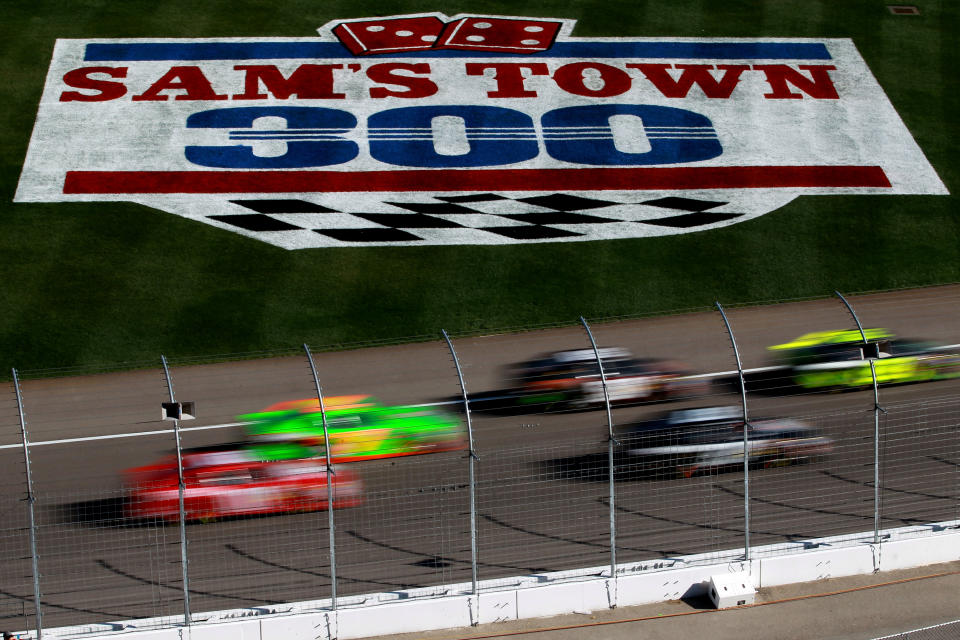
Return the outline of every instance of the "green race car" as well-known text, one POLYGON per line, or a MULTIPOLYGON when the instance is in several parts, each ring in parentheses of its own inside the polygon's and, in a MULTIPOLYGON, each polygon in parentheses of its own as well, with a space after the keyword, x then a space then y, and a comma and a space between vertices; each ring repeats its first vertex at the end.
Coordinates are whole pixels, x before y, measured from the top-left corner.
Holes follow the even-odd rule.
POLYGON ((325 413, 332 462, 345 462, 455 450, 465 448, 465 433, 459 418, 435 407, 413 406, 381 406, 370 396, 338 396, 325 399, 323 415, 316 398, 282 403, 269 407, 261 412, 240 416, 239 420, 247 423, 248 445, 262 460, 284 460, 326 455, 322 418, 325 413))

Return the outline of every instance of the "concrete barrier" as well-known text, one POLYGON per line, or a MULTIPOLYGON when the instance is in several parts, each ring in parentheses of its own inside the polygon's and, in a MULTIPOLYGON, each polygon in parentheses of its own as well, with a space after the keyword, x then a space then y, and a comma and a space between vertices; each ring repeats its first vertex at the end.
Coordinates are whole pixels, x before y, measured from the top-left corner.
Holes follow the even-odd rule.
MULTIPOLYGON (((43 630, 46 638, 83 638, 87 640, 344 640, 388 634, 425 631, 597 610, 617 606, 641 605, 705 594, 711 576, 729 572, 746 572, 755 588, 759 588, 921 566, 960 560, 960 520, 884 531, 878 544, 870 533, 751 548, 751 561, 743 561, 743 549, 618 565, 615 580, 606 566, 480 582, 478 595, 470 594, 471 584, 465 583, 379 594, 340 598, 336 612, 328 600, 196 614, 190 627, 151 628, 171 621, 143 620, 43 630)), ((21 632, 26 637, 35 638, 30 632, 21 632)))

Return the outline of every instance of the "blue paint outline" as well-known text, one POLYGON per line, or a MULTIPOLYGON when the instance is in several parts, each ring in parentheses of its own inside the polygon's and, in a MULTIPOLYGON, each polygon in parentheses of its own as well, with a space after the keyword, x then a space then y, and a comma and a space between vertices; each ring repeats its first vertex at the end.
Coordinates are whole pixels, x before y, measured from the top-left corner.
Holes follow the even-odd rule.
POLYGON ((765 59, 776 60, 831 60, 832 56, 824 43, 786 42, 678 42, 674 41, 652 42, 626 41, 558 42, 549 50, 532 54, 519 54, 441 49, 356 57, 339 43, 299 41, 291 42, 274 41, 270 42, 162 42, 89 43, 85 46, 85 62, 138 61, 269 60, 288 59, 368 59, 372 61, 397 58, 493 58, 514 57, 518 59, 557 58, 602 59, 606 58, 661 59, 749 60, 765 59))

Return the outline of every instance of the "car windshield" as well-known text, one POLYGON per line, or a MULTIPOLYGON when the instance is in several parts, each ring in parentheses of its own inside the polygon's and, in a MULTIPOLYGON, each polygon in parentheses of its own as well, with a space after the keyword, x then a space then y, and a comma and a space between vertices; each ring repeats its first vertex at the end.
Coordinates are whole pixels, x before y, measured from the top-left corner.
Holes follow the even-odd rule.
POLYGON ((667 418, 667 423, 676 425, 723 421, 739 420, 743 414, 740 408, 729 406, 731 407, 712 407, 672 411, 667 418))
POLYGON ((793 364, 807 364, 823 362, 831 362, 857 360, 863 359, 863 355, 859 345, 847 343, 827 344, 793 350, 785 354, 786 360, 793 364))
MULTIPOLYGON (((554 353, 520 363, 514 367, 518 377, 529 380, 552 380, 566 378, 594 376, 600 375, 595 352, 591 349, 584 349, 554 353)), ((626 350, 617 348, 601 348, 599 350, 605 373, 612 375, 623 375, 630 368, 640 366, 640 362, 630 356, 626 350)))
POLYGON ((896 355, 917 354, 929 352, 936 349, 936 345, 928 341, 914 340, 897 340, 891 341, 887 350, 890 355, 896 355))
POLYGON ((220 471, 198 472, 195 477, 197 481, 200 485, 213 486, 234 485, 248 483, 253 479, 249 469, 243 469, 235 469, 220 471))

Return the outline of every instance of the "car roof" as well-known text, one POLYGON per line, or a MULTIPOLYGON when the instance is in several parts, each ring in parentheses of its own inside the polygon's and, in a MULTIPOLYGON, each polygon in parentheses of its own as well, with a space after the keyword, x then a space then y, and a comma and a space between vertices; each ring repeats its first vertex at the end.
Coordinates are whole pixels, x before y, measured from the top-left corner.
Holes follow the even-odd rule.
POLYGON ((731 406, 713 406, 669 411, 656 418, 635 423, 627 428, 629 432, 649 432, 680 429, 700 425, 721 425, 728 424, 732 426, 743 422, 743 415, 741 407, 731 406))
POLYGON ((863 334, 857 329, 821 331, 804 334, 789 342, 768 347, 769 350, 787 350, 829 345, 853 343, 862 343, 865 335, 867 341, 889 339, 895 335, 886 329, 878 328, 863 329, 863 334))
POLYGON ((605 360, 608 359, 614 360, 631 358, 632 354, 629 350, 618 347, 604 347, 596 349, 596 353, 593 349, 582 349, 562 351, 551 354, 550 358, 558 362, 595 361, 598 353, 601 359, 605 360))

